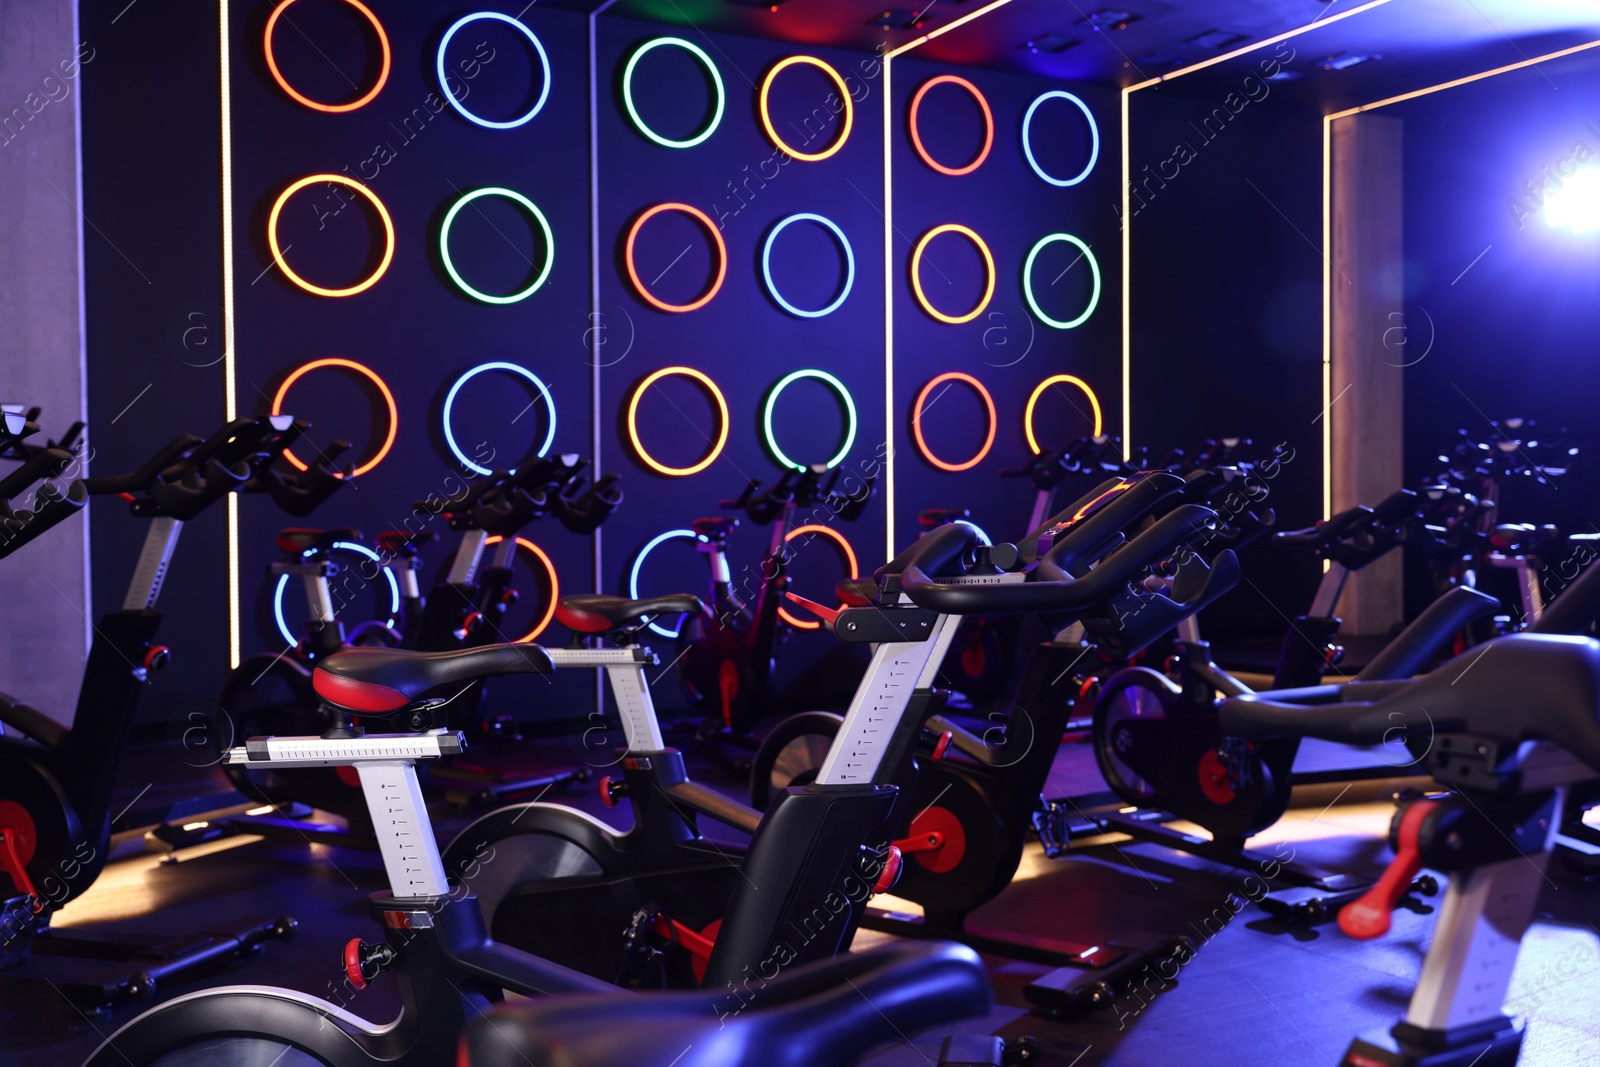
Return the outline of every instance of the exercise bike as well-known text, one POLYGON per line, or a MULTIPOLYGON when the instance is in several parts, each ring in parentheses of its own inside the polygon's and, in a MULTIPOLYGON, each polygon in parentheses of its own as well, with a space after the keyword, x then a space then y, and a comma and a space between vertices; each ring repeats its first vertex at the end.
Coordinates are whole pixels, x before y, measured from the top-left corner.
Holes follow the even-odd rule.
MULTIPOLYGON (((291 936, 294 922, 284 917, 230 931, 192 935, 155 946, 102 941, 50 929, 51 915, 90 888, 108 860, 111 794, 143 687, 171 659, 169 649, 154 642, 160 614, 154 609, 182 526, 230 492, 260 490, 299 508, 332 489, 318 482, 272 476, 268 468, 305 428, 287 416, 235 420, 204 441, 188 434, 175 439, 138 470, 122 476, 87 478, 75 484, 24 523, 23 541, 38 522, 59 521, 65 507, 80 507, 86 495, 124 497, 134 517, 149 521, 145 544, 121 609, 104 614, 95 627, 72 726, 64 727, 44 712, 0 696, 0 721, 6 729, 0 740, 0 867, 18 892, 5 906, 5 965, 19 968, 32 952, 98 957, 108 964, 97 972, 60 987, 79 1006, 96 1008, 146 995, 156 984, 207 963, 239 955, 266 940, 291 936)), ((64 453, 47 449, 0 485, 5 493, 21 478, 58 466, 64 453)))
MULTIPOLYGON (((328 706, 328 727, 321 737, 255 738, 228 753, 229 762, 301 766, 350 766, 358 773, 378 832, 390 890, 370 895, 368 908, 385 933, 376 944, 354 939, 343 948, 345 987, 352 996, 392 970, 403 1001, 399 1017, 384 1025, 366 1021, 344 1006, 290 990, 261 987, 223 987, 175 998, 144 1013, 107 1038, 83 1067, 241 1061, 246 1057, 277 1063, 433 1065, 452 1061, 461 1029, 507 991, 529 996, 568 993, 602 994, 651 1012, 650 1006, 610 983, 491 940, 471 891, 449 885, 422 801, 414 765, 463 750, 461 733, 424 726, 455 692, 493 675, 549 673, 554 663, 544 649, 526 643, 436 653, 356 648, 330 656, 314 669, 314 685, 328 706), (414 728, 412 732, 366 735, 353 719, 365 722, 391 720, 414 728)), ((977 957, 958 946, 942 946, 925 953, 881 952, 842 966, 825 961, 818 969, 797 969, 777 990, 813 991, 824 981, 861 978, 884 990, 920 990, 945 1017, 979 1013, 989 1007, 987 981, 977 957)), ((662 1001, 657 1020, 711 1017, 744 1034, 764 1033, 760 1000, 742 1023, 745 998, 716 982, 715 993, 662 1001)), ((846 784, 813 799, 797 795, 793 810, 828 814, 864 795, 877 809, 894 791, 846 784)), ((867 1045, 881 1030, 858 1017, 840 1024, 867 1045)), ((935 1016, 910 1006, 893 1009, 911 1025, 921 1025, 935 1016)), ((728 988, 752 978, 736 970, 727 979, 728 988)), ((634 1053, 648 1058, 649 1046, 634 1053)))

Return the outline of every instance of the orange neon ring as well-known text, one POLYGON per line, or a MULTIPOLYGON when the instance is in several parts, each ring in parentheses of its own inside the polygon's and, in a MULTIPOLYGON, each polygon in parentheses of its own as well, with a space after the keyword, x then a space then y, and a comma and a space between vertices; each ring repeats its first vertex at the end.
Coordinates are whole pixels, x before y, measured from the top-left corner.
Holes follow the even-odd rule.
POLYGON ((922 456, 932 465, 947 472, 958 472, 971 469, 983 460, 991 449, 995 440, 997 428, 997 413, 991 394, 976 378, 965 373, 952 371, 941 374, 929 381, 918 394, 913 406, 911 423, 915 443, 922 456), (933 455, 925 440, 920 424, 923 406, 934 387, 946 381, 960 381, 972 387, 983 400, 987 412, 988 426, 986 438, 979 451, 968 461, 957 464, 946 462, 933 455))
MULTIPOLYGON (((354 469, 353 476, 360 476, 372 470, 390 451, 396 438, 398 418, 397 407, 393 394, 384 382, 372 369, 350 360, 339 358, 323 358, 306 363, 290 373, 279 387, 272 403, 271 414, 278 415, 289 388, 300 378, 310 371, 324 367, 339 367, 354 371, 366 377, 377 387, 386 403, 389 423, 387 434, 383 443, 372 459, 354 469)), ((289 450, 285 450, 284 456, 297 470, 304 471, 309 468, 289 450)))
POLYGON ((1102 413, 1099 401, 1093 389, 1081 379, 1068 374, 1057 374, 1047 378, 1034 389, 1027 402, 1024 418, 1024 426, 1027 443, 1034 454, 1042 453, 1042 449, 1038 443, 1033 428, 1033 419, 1037 402, 1047 388, 1058 383, 1071 384, 1080 389, 1088 398, 1092 406, 1094 427, 1093 436, 1099 437, 1103 431, 1102 413))
MULTIPOLYGON (((531 642, 545 630, 554 617, 559 600, 559 581, 555 567, 546 553, 531 541, 522 537, 516 537, 516 545, 520 548, 525 548, 545 566, 551 585, 551 593, 545 614, 529 633, 517 639, 517 643, 531 642)), ((486 547, 502 541, 503 535, 495 535, 486 539, 484 543, 486 547)))
POLYGON ((329 113, 341 113, 353 111, 367 104, 381 91, 390 73, 391 63, 390 44, 385 31, 375 14, 360 0, 344 0, 367 18, 377 33, 382 52, 382 66, 376 82, 368 92, 353 102, 333 105, 320 103, 312 100, 295 90, 281 73, 276 63, 272 43, 273 32, 279 17, 297 0, 283 0, 271 13, 265 27, 264 40, 265 59, 271 75, 280 88, 293 99, 306 107, 329 113))
POLYGON ((663 311, 680 313, 694 311, 706 305, 720 289, 726 276, 728 256, 727 249, 720 232, 711 219, 703 212, 688 204, 672 202, 655 205, 641 214, 631 227, 626 240, 625 261, 627 271, 634 288, 645 301, 663 311), (706 292, 694 302, 683 305, 673 305, 660 300, 648 292, 637 272, 634 257, 635 240, 644 223, 656 215, 669 210, 682 211, 698 220, 713 238, 718 254, 718 270, 714 280, 706 292))
POLYGON ((289 279, 304 289, 315 294, 330 297, 343 297, 357 294, 371 287, 388 269, 395 251, 395 232, 393 222, 383 203, 364 185, 343 175, 333 174, 317 174, 300 179, 289 186, 280 194, 272 207, 268 222, 268 240, 274 261, 289 279), (296 191, 318 182, 329 182, 344 185, 361 192, 376 209, 383 223, 386 236, 385 252, 380 263, 369 277, 353 286, 342 289, 330 289, 314 285, 296 274, 287 264, 277 238, 277 226, 282 209, 287 201, 296 191))
MULTIPOLYGON (((844 558, 848 565, 851 579, 859 579, 859 570, 857 558, 847 539, 834 528, 817 524, 808 524, 791 530, 785 537, 785 544, 803 534, 824 534, 833 540, 837 546, 843 550, 844 558)), ((790 614, 785 607, 779 606, 779 618, 794 628, 804 630, 814 630, 820 628, 821 622, 798 619, 790 614)))
POLYGON ((763 127, 775 146, 794 159, 811 162, 825 160, 839 151, 847 140, 852 128, 853 118, 853 105, 846 83, 832 66, 818 58, 806 55, 796 55, 782 59, 769 70, 760 88, 758 113, 763 127), (822 151, 814 153, 800 152, 789 146, 777 133, 769 113, 769 91, 778 73, 794 64, 812 65, 823 71, 836 86, 844 108, 842 126, 834 142, 822 151))
POLYGON ((935 227, 924 234, 915 247, 911 262, 911 278, 914 294, 920 306, 931 316, 937 320, 948 324, 957 325, 972 321, 982 313, 992 298, 996 282, 995 264, 989 249, 979 235, 968 227, 952 223, 935 227), (986 289, 980 301, 970 312, 960 316, 949 316, 934 308, 924 291, 920 281, 920 263, 926 247, 936 237, 945 233, 957 233, 968 238, 979 250, 985 262, 987 275, 986 289))
POLYGON ((706 469, 719 455, 726 443, 729 432, 729 413, 725 398, 711 378, 699 370, 684 366, 672 366, 653 371, 636 387, 629 403, 626 421, 629 437, 640 459, 657 472, 671 476, 691 475, 706 469), (719 434, 711 450, 699 461, 691 466, 679 468, 668 467, 654 459, 643 446, 637 428, 637 409, 645 390, 656 381, 671 375, 680 375, 692 378, 704 386, 716 403, 719 417, 719 434))
POLYGON ((950 176, 962 176, 972 173, 985 161, 992 147, 994 136, 994 122, 992 113, 984 95, 972 82, 958 76, 945 74, 936 76, 923 83, 913 98, 910 107, 909 123, 912 142, 919 157, 931 168, 940 173, 950 176), (986 132, 982 149, 973 161, 961 168, 949 168, 935 161, 922 143, 918 129, 918 115, 920 106, 925 95, 931 88, 944 83, 957 84, 967 89, 978 103, 984 117, 986 132))

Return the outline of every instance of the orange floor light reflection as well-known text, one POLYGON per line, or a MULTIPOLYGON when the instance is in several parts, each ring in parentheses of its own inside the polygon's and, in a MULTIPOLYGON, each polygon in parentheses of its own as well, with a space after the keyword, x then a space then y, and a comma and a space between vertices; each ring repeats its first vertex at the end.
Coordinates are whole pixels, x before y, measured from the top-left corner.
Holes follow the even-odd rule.
MULTIPOLYGON (((558 576, 553 562, 545 552, 530 540, 517 536, 516 543, 519 549, 524 549, 541 563, 546 570, 550 586, 550 592, 547 602, 545 612, 536 625, 525 635, 516 639, 520 644, 534 641, 548 626, 554 616, 560 597, 558 576)), ((485 548, 503 541, 502 535, 494 535, 484 541, 485 548)))
MULTIPOLYGON (((809 524, 794 528, 784 537, 787 543, 802 535, 821 534, 833 541, 840 551, 842 559, 846 562, 851 580, 859 577, 859 567, 857 558, 847 539, 837 530, 831 527, 817 524, 809 524)), ((816 630, 822 624, 818 621, 810 621, 797 618, 788 612, 786 608, 780 606, 779 613, 784 622, 797 629, 806 630, 816 630)))
POLYGON ((760 87, 758 113, 763 128, 774 145, 796 160, 812 162, 825 160, 838 152, 849 138, 853 122, 853 103, 846 83, 832 66, 820 59, 806 55, 796 55, 782 59, 769 70, 760 87), (822 71, 834 84, 843 107, 840 128, 833 142, 818 152, 807 153, 797 150, 784 141, 775 128, 769 112, 769 97, 771 88, 778 74, 789 67, 797 64, 814 66, 822 71))
POLYGON ((326 104, 310 99, 291 86, 278 67, 273 47, 273 33, 279 19, 296 0, 282 0, 269 15, 264 32, 264 48, 265 58, 271 77, 286 94, 305 107, 328 113, 346 113, 360 108, 375 98, 385 85, 391 69, 391 47, 384 28, 374 13, 360 0, 343 0, 368 20, 376 34, 381 48, 381 69, 373 86, 357 99, 343 104, 326 104))
POLYGON ((725 445, 729 434, 729 414, 725 397, 709 376, 698 370, 684 366, 671 366, 654 371, 641 381, 635 389, 628 405, 626 423, 630 440, 639 458, 654 471, 669 476, 683 476, 695 474, 705 469, 719 456, 725 445), (638 407, 646 390, 659 379, 675 375, 688 377, 701 384, 716 404, 718 415, 718 434, 711 448, 701 460, 687 467, 670 467, 659 462, 645 449, 640 438, 637 422, 638 407))
POLYGON ((274 203, 268 221, 268 242, 275 263, 292 282, 313 294, 330 297, 352 296, 368 289, 386 272, 393 258, 395 250, 395 229, 388 211, 379 198, 364 185, 343 175, 328 173, 308 176, 293 183, 281 192, 274 203), (284 206, 296 192, 316 183, 331 183, 349 187, 364 196, 377 212, 385 229, 385 249, 380 263, 367 278, 349 287, 337 289, 318 286, 301 277, 288 266, 278 239, 278 222, 284 206))
POLYGON ((909 123, 911 138, 915 151, 925 164, 939 173, 949 176, 962 176, 972 173, 987 159, 992 147, 994 136, 994 119, 987 100, 976 85, 964 78, 949 74, 936 76, 923 83, 913 97, 910 107, 909 123), (954 168, 943 165, 933 159, 921 140, 919 129, 919 112, 925 95, 933 88, 942 84, 959 85, 971 94, 980 107, 985 125, 985 137, 982 147, 974 159, 965 166, 954 168))
POLYGON ((923 458, 938 469, 948 472, 960 472, 973 468, 987 456, 995 441, 997 429, 997 415, 992 396, 982 383, 969 374, 952 371, 937 376, 929 381, 918 394, 912 408, 912 429, 914 441, 923 458), (935 456, 926 442, 921 425, 924 405, 933 389, 944 382, 962 382, 975 390, 984 403, 987 416, 987 433, 982 446, 972 458, 960 463, 951 463, 935 456))
MULTIPOLYGON (((387 434, 381 446, 371 459, 354 469, 353 475, 358 477, 374 469, 391 450, 396 438, 398 421, 397 406, 392 392, 375 371, 354 361, 340 358, 324 358, 309 362, 293 370, 280 385, 272 401, 271 415, 281 414, 283 402, 290 388, 302 377, 312 371, 326 367, 343 368, 364 376, 376 387, 386 404, 388 419, 387 434)), ((309 468, 289 450, 285 450, 284 456, 297 470, 304 471, 309 468)))
POLYGON ((1036 386, 1027 402, 1024 417, 1024 427, 1026 439, 1030 449, 1036 455, 1043 451, 1036 438, 1033 425, 1035 410, 1038 401, 1046 390, 1055 384, 1068 384, 1080 389, 1089 399, 1093 414, 1093 436, 1101 436, 1103 428, 1102 410, 1098 399, 1093 389, 1081 379, 1067 374, 1051 375, 1036 386))

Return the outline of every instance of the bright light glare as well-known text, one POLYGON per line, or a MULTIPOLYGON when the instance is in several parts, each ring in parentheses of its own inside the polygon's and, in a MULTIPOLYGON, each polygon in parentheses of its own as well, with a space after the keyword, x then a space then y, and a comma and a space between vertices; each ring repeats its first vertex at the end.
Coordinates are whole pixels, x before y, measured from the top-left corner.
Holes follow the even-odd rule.
POLYGON ((1544 214, 1547 224, 1553 228, 1566 227, 1579 234, 1600 229, 1600 168, 1584 168, 1576 171, 1557 188, 1547 195, 1544 214))

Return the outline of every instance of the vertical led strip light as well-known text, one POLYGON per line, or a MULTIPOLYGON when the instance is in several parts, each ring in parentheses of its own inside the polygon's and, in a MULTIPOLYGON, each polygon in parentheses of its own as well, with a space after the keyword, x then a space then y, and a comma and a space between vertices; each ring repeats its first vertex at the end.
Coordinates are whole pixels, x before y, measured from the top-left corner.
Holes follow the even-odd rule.
MULTIPOLYGON (((223 357, 225 421, 230 422, 237 417, 234 309, 233 227, 232 220, 230 38, 229 0, 219 0, 219 40, 221 127, 223 323, 224 341, 223 357)), ((238 495, 228 492, 226 518, 227 556, 227 588, 230 668, 237 668, 241 661, 241 622, 238 549, 239 533, 238 495)))
MULTIPOLYGON (((993 1, 949 23, 885 53, 883 60, 883 89, 884 245, 885 351, 885 433, 892 438, 895 424, 893 299, 894 295, 893 237, 892 152, 894 128, 893 98, 891 77, 893 59, 1007 4, 1010 0, 993 1)), ((897 553, 895 534, 895 471, 894 448, 888 448, 885 478, 885 499, 887 558, 893 558, 897 553)))

